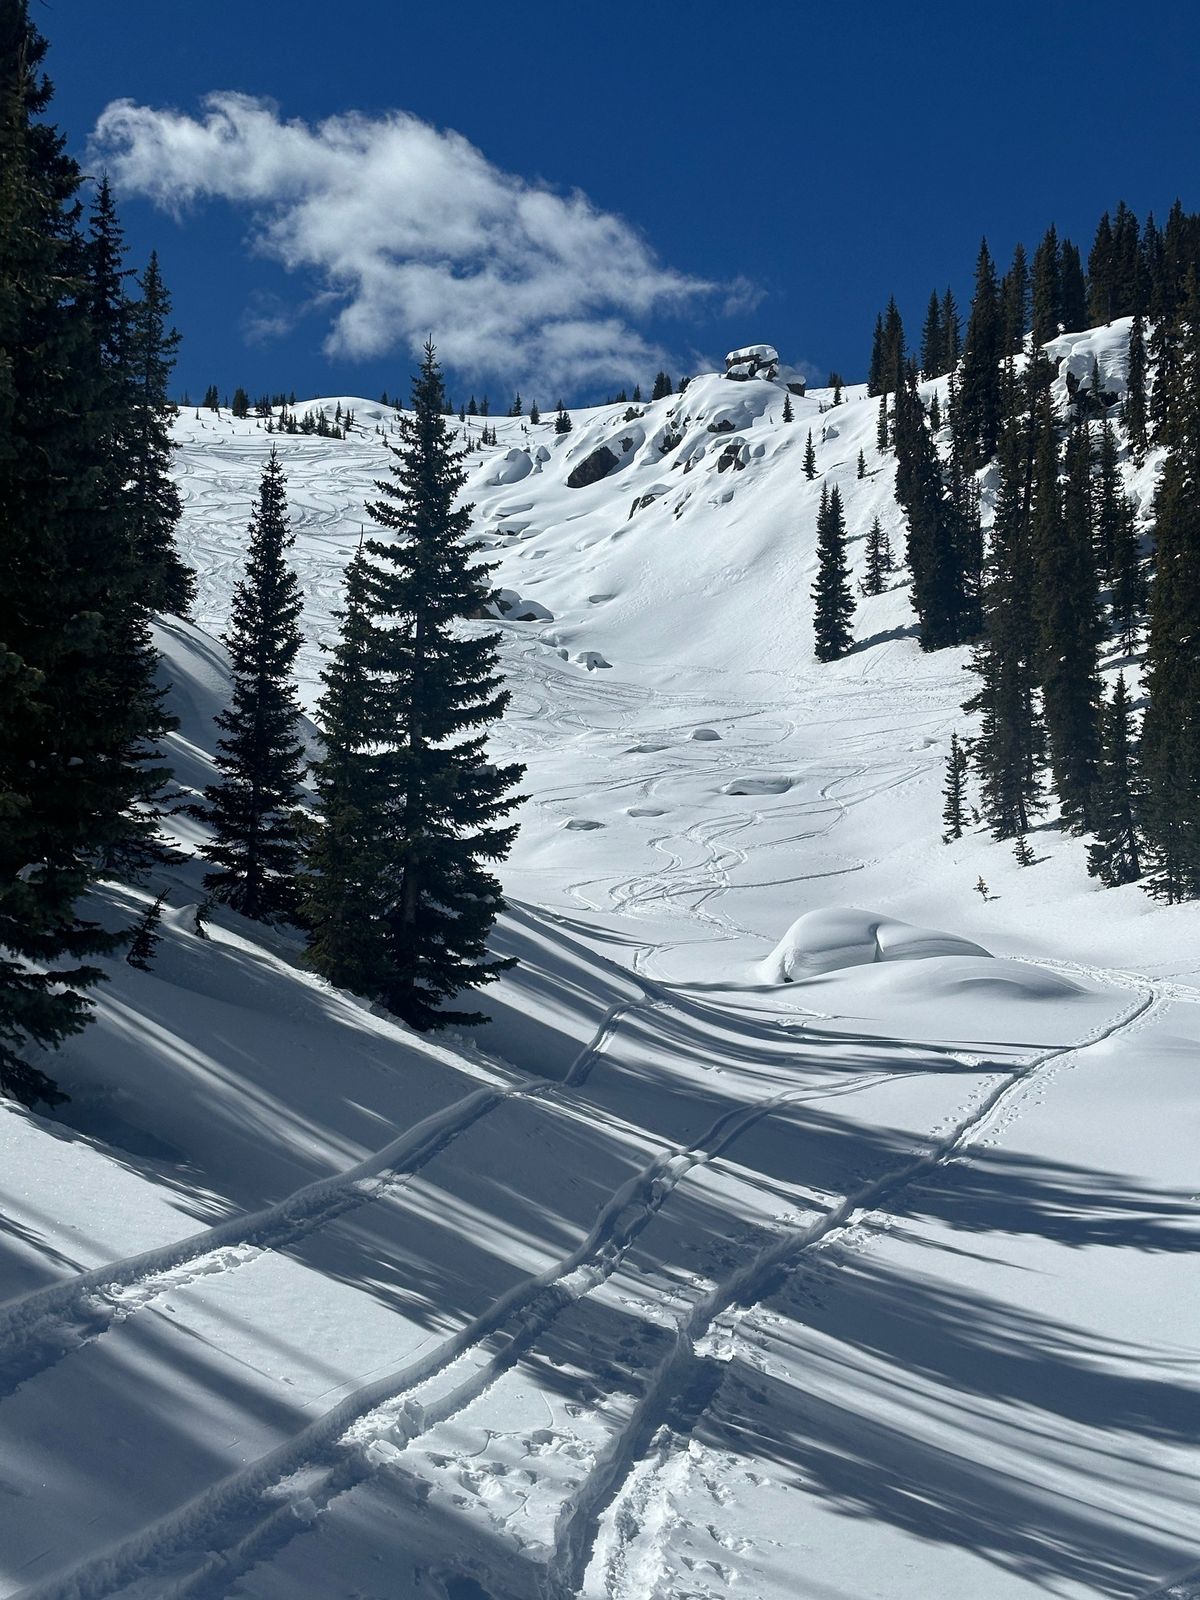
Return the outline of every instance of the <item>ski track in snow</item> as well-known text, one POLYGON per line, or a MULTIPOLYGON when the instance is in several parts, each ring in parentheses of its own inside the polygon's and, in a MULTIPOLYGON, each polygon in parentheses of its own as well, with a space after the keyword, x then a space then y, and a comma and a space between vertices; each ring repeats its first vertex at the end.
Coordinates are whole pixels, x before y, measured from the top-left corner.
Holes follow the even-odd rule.
MULTIPOLYGON (((717 1159, 743 1132, 772 1113, 828 1095, 792 1090, 722 1114, 695 1144, 661 1153, 611 1196, 583 1243, 555 1265, 515 1286, 478 1317, 425 1356, 357 1389, 282 1445, 117 1546, 44 1583, 21 1590, 14 1600, 94 1600, 128 1591, 176 1600, 213 1600, 254 1563, 273 1556, 306 1526, 309 1518, 379 1468, 403 1471, 403 1449, 462 1412, 527 1352, 561 1312, 608 1280, 640 1233, 690 1172, 717 1159), (180 1577, 171 1569, 190 1553, 200 1564, 180 1577), (303 1480, 293 1497, 286 1490, 292 1478, 303 1480)), ((1039 1072, 1136 1027, 1158 1002, 1154 989, 1146 986, 1121 1014, 1080 1041, 1048 1050, 998 1079, 979 1104, 925 1152, 873 1180, 803 1226, 783 1230, 729 1276, 712 1285, 675 1328, 668 1355, 648 1374, 645 1391, 626 1422, 563 1506, 543 1588, 548 1600, 571 1600, 588 1593, 638 1600, 637 1590, 620 1586, 621 1549, 646 1522, 651 1494, 682 1442, 669 1427, 673 1416, 691 1411, 693 1425, 721 1374, 721 1367, 696 1349, 732 1307, 752 1305, 779 1274, 795 1267, 807 1252, 843 1234, 918 1178, 951 1161, 988 1127, 1002 1125, 1006 1108, 1039 1072), (604 1586, 585 1588, 602 1524, 608 1519, 616 1525, 615 1548, 603 1549, 604 1586)), ((636 1000, 612 1007, 570 1070, 577 1084, 636 1000)), ((427 1120, 425 1142, 461 1131, 462 1102, 427 1120)), ((465 1113, 472 1122, 503 1097, 481 1090, 465 1113)), ((1084 972, 1077 964, 1058 963, 1059 968, 1084 972)), ((862 1079, 840 1086, 851 1093, 862 1079)), ((488 1575, 501 1586, 504 1572, 488 1575)))

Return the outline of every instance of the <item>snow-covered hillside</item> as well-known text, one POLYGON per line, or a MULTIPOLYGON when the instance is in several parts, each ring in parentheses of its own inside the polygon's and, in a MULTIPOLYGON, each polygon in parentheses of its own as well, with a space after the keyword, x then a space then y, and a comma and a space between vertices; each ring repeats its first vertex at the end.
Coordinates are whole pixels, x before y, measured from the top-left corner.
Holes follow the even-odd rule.
MULTIPOLYGON (((980 834, 940 844, 942 762, 966 691, 965 652, 920 653, 904 588, 859 603, 853 654, 818 667, 808 618, 820 483, 840 484, 860 573, 863 534, 876 513, 903 549, 889 460, 874 449, 876 403, 856 390, 797 399, 788 425, 778 384, 703 376, 666 401, 575 413, 572 433, 495 418, 500 444, 471 455, 470 498, 503 595, 503 661, 515 696, 496 748, 529 768, 498 943, 521 962, 483 1001, 495 1020, 474 1039, 420 1038, 305 973, 295 945, 227 916, 195 935, 196 865, 173 871, 166 938, 152 974, 115 964, 94 1025, 55 1065, 72 1098, 62 1125, 8 1107, 0 1117, 5 1225, 0 1240, 0 1595, 362 1600, 982 1598, 1200 1593, 1200 1390, 1196 1381, 1197 913, 1088 880, 1082 843, 1040 830, 1032 869, 980 834), (811 428, 821 475, 808 483, 800 461, 811 428)), ((303 691, 311 707, 344 567, 387 457, 390 409, 344 396, 360 427, 346 442, 280 435, 211 412, 179 419, 185 553, 201 573, 198 626, 165 624, 160 637, 182 726, 172 743, 181 787, 203 784, 225 677, 219 645, 259 470, 272 442, 284 459, 307 609, 303 691)), ((1119 389, 1126 327, 1060 340, 1065 372, 1100 366, 1119 389)), ((1148 500, 1154 463, 1130 485, 1148 500)))

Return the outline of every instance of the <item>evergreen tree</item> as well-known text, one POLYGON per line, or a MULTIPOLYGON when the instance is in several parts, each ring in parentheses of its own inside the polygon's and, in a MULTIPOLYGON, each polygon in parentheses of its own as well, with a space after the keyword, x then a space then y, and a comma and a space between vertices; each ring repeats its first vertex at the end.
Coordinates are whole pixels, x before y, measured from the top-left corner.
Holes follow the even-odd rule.
POLYGON ((1029 507, 1032 484, 1031 428, 1015 415, 1007 423, 999 451, 1000 478, 983 591, 983 640, 973 653, 971 669, 980 679, 980 688, 963 709, 980 714, 981 727, 972 747, 980 781, 981 809, 993 834, 1001 838, 1024 834, 1041 803, 1042 787, 1040 776, 1044 737, 1036 700, 1036 630, 1033 614, 1033 566, 1030 545, 1029 507))
POLYGON ((292 673, 301 640, 299 621, 302 605, 298 581, 286 558, 294 539, 288 523, 285 477, 274 448, 262 473, 257 503, 250 520, 246 571, 233 593, 229 631, 224 638, 232 663, 232 703, 216 719, 223 736, 218 740, 215 761, 222 778, 207 788, 205 816, 214 832, 203 853, 215 866, 203 879, 206 890, 247 917, 266 922, 290 918, 297 907, 300 858, 300 786, 305 753, 298 734, 300 708, 292 673))
POLYGON ((1146 790, 1144 817, 1147 852, 1153 870, 1152 891, 1171 902, 1200 895, 1200 640, 1200 481, 1195 468, 1200 455, 1200 316, 1184 317, 1187 339, 1180 351, 1182 402, 1172 419, 1170 442, 1155 495, 1155 565, 1150 599, 1146 675, 1148 702, 1143 725, 1142 764, 1146 790))
POLYGON ((1089 824, 1097 758, 1099 686, 1097 672, 1099 621, 1090 514, 1090 448, 1085 427, 1076 429, 1068 443, 1065 486, 1059 486, 1059 455, 1052 414, 1047 403, 1039 420, 1040 432, 1036 462, 1032 541, 1034 568, 1034 614, 1038 629, 1037 669, 1042 691, 1051 767, 1064 818, 1077 828, 1089 824))
POLYGON ((1002 346, 1005 354, 1014 355, 1021 353, 1029 317, 1029 272, 1024 248, 1019 242, 1015 248, 1012 264, 1001 285, 1002 346))
POLYGON ((962 642, 970 634, 972 604, 965 589, 966 528, 961 512, 945 489, 939 461, 912 376, 897 394, 894 430, 897 461, 896 496, 905 512, 908 526, 907 555, 913 578, 913 604, 919 618, 921 647, 927 651, 962 642))
POLYGON ((876 596, 883 592, 886 580, 894 566, 894 558, 889 537, 882 527, 879 516, 875 516, 868 532, 866 543, 866 574, 863 586, 864 594, 876 596))
POLYGON ((1051 225, 1034 254, 1032 272, 1032 300, 1031 315, 1032 341, 1035 351, 1059 334, 1062 313, 1060 253, 1056 229, 1051 225))
POLYGON ((94 958, 115 949, 124 938, 79 915, 77 903, 106 866, 139 855, 155 826, 149 806, 161 776, 138 762, 162 721, 144 613, 138 602, 128 528, 115 492, 125 435, 126 386, 119 362, 125 318, 118 238, 106 268, 79 228, 79 172, 56 129, 43 119, 52 91, 41 70, 46 45, 29 19, 26 0, 0 0, 0 555, 4 600, 0 623, 0 1088, 28 1103, 62 1099, 47 1075, 21 1058, 26 1045, 55 1046, 87 1022, 87 991, 100 977, 94 958))
POLYGON ((985 239, 981 245, 976 269, 975 290, 966 336, 958 398, 961 433, 967 447, 967 470, 990 459, 995 453, 1003 416, 1002 374, 1003 334, 999 296, 992 259, 985 239))
POLYGON ((1148 448, 1147 381, 1146 354, 1143 323, 1140 315, 1135 315, 1131 329, 1128 350, 1127 388, 1124 402, 1123 415, 1132 456, 1138 466, 1143 466, 1148 448))
POLYGON ((957 366, 961 353, 961 335, 960 320, 957 305, 951 290, 948 286, 942 299, 941 316, 943 345, 942 366, 943 373, 953 372, 957 366))
POLYGON ((529 412, 529 420, 532 425, 539 425, 541 420, 540 413, 535 401, 530 407, 529 412))
POLYGON ((820 661, 827 662, 845 655, 852 641, 851 624, 855 608, 846 559, 846 530, 839 487, 823 484, 817 522, 817 575, 813 586, 815 654, 820 661))
POLYGON ((856 469, 856 476, 859 481, 864 480, 867 474, 867 469, 865 455, 860 447, 858 454, 856 469))
POLYGON ((1077 331, 1088 327, 1087 301, 1087 288, 1079 250, 1067 237, 1061 242, 1060 259, 1060 303, 1062 319, 1065 331, 1077 331))
POLYGON ((944 371, 943 363, 945 351, 942 321, 942 304, 935 290, 931 295, 921 338, 921 369, 924 379, 931 379, 942 375, 944 371))
POLYGON ((555 420, 554 428, 556 435, 562 435, 572 431, 572 422, 568 412, 560 407, 555 420))
POLYGON ((1111 701, 1105 701, 1101 710, 1100 753, 1095 791, 1093 829, 1097 840, 1088 849, 1088 871, 1110 888, 1139 880, 1143 872, 1139 831, 1140 781, 1132 727, 1132 712, 1123 672, 1118 676, 1111 701))
POLYGON ((670 376, 661 369, 656 375, 652 389, 651 400, 656 401, 670 396, 674 391, 670 376))
MULTIPOLYGON (((216 384, 210 384, 206 389, 204 398, 202 403, 205 408, 219 412, 220 404, 219 392, 216 384)), ((292 404, 296 403, 293 397, 292 404)))
POLYGON ((1093 325, 1111 322, 1114 315, 1114 286, 1113 233, 1109 214, 1106 210, 1100 220, 1088 261, 1088 316, 1093 325))
POLYGON ((1024 835, 1019 835, 1015 841, 1013 853, 1018 865, 1024 868, 1034 865, 1034 852, 1027 839, 1024 835))
POLYGON ((151 609, 183 617, 189 616, 195 590, 195 575, 180 556, 174 536, 183 508, 169 465, 175 447, 169 425, 174 412, 168 393, 180 335, 169 327, 170 300, 161 278, 156 253, 152 253, 140 283, 141 296, 131 306, 129 348, 133 388, 129 459, 130 475, 127 492, 132 516, 131 533, 137 565, 143 581, 145 604, 151 609))
POLYGON ((249 417, 250 404, 249 397, 246 391, 241 385, 235 389, 230 408, 232 416, 236 418, 243 419, 249 417))
POLYGON ((803 468, 806 479, 812 481, 816 475, 816 459, 811 430, 807 433, 803 459, 803 468))
POLYGON ((782 420, 785 424, 790 423, 794 420, 794 410, 792 406, 792 398, 789 391, 785 396, 782 416, 782 420))
POLYGON ((951 736, 951 742, 946 764, 946 771, 943 792, 944 805, 942 815, 944 827, 943 842, 949 843, 962 837, 966 824, 966 784, 968 768, 967 752, 954 732, 951 736))
POLYGON ((501 904, 499 886, 485 865, 505 857, 516 830, 501 821, 515 806, 520 766, 497 767, 487 760, 485 727, 502 713, 509 699, 496 674, 497 633, 464 635, 459 624, 479 613, 488 596, 489 566, 471 563, 481 544, 468 538, 472 508, 453 505, 465 477, 442 414, 443 385, 431 342, 413 385, 411 414, 402 417, 391 478, 378 484, 384 498, 367 508, 376 524, 393 531, 392 541, 368 540, 348 591, 342 639, 322 704, 326 756, 317 769, 323 821, 313 860, 320 874, 309 902, 313 962, 334 982, 358 988, 419 1029, 483 1021, 481 1014, 442 1009, 442 1003, 462 989, 492 981, 512 961, 487 958, 486 939, 501 904), (349 918, 362 926, 346 959, 338 953, 349 918), (347 795, 340 786, 343 767, 352 782, 347 795), (358 695, 359 712, 341 702, 358 695))
POLYGON ((141 971, 150 971, 161 936, 158 931, 160 925, 162 908, 166 898, 165 890, 149 904, 134 928, 126 956, 127 964, 141 971))
POLYGON ((886 393, 880 393, 876 432, 876 446, 882 452, 888 449, 890 441, 889 418, 887 398, 886 393))
POLYGON ((871 397, 885 393, 884 378, 885 357, 884 352, 884 327, 882 314, 878 314, 875 324, 867 385, 867 395, 871 397))

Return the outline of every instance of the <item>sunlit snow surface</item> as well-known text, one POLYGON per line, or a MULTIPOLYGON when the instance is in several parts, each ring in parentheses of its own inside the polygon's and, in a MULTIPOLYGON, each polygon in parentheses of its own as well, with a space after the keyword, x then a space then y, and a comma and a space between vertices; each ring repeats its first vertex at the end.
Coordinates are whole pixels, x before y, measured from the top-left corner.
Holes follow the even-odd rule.
MULTIPOLYGON (((1197 1389, 1197 913, 1091 883, 1081 842, 1038 830, 1030 869, 978 832, 942 846, 939 789, 951 730, 965 732, 966 652, 920 653, 904 589, 859 602, 855 653, 828 667, 812 662, 809 594, 821 481, 842 487, 856 571, 876 512, 901 548, 889 461, 874 450, 876 401, 810 394, 785 426, 779 386, 700 377, 681 398, 577 414, 571 435, 498 418, 499 446, 469 457, 477 527, 505 597, 497 628, 514 701, 495 748, 528 764, 520 841, 503 873, 512 904, 497 941, 521 963, 485 1000, 495 1022, 473 1040, 417 1038, 303 972, 295 945, 226 916, 195 937, 196 866, 173 871, 163 946, 153 975, 116 964, 96 1024, 56 1064, 74 1097, 64 1127, 10 1109, 0 1117, 0 1595, 342 1600, 735 1597, 757 1600, 1200 1594, 1200 1393, 1197 1389), (565 479, 602 444, 618 465, 584 489, 565 479), (800 463, 811 427, 822 477, 808 484, 800 463)), ((179 419, 185 547, 202 575, 197 628, 167 623, 161 636, 183 725, 173 744, 180 786, 202 786, 225 681, 220 634, 268 437, 259 426, 204 412, 179 419)), ((281 437, 309 629, 302 674, 310 708, 344 568, 388 459, 389 408, 347 399, 362 429, 345 442, 281 437)), ((1125 325, 1060 341, 1067 369, 1120 389, 1125 325)), ((1130 486, 1148 502, 1153 462, 1130 486)))

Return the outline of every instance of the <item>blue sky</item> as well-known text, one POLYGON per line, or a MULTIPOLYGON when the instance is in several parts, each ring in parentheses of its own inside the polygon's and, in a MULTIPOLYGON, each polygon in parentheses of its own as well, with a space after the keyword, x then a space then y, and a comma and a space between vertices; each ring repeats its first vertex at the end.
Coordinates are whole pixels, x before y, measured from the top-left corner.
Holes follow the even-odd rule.
POLYGON ((874 315, 893 291, 915 335, 931 288, 951 283, 965 304, 980 234, 1005 263, 1018 237, 1031 249, 1051 219, 1087 251, 1098 214, 1123 196, 1138 214, 1164 214, 1175 195, 1198 208, 1200 11, 1182 3, 1139 10, 1107 1, 1021 0, 1002 7, 751 0, 749 4, 458 6, 323 3, 162 5, 161 0, 34 0, 33 13, 50 41, 55 119, 92 170, 102 158, 113 172, 134 262, 157 246, 183 337, 179 387, 370 394, 407 388, 414 344, 429 330, 442 346, 456 400, 471 389, 504 399, 518 382, 542 401, 582 401, 652 377, 661 360, 675 376, 714 361, 733 345, 765 339, 812 372, 864 376, 874 315))

